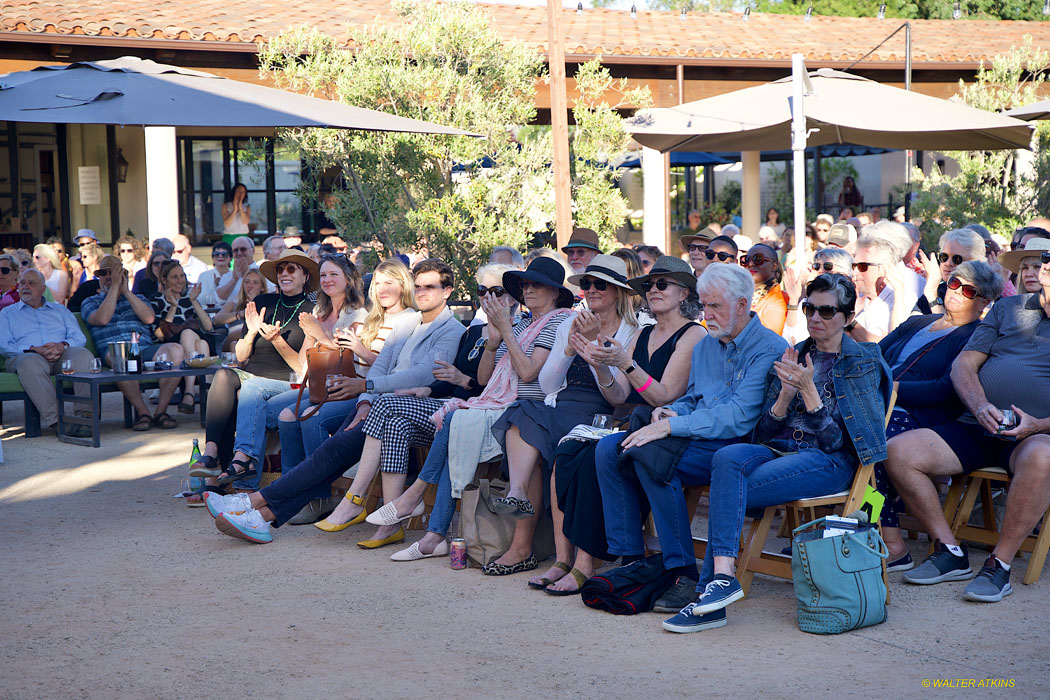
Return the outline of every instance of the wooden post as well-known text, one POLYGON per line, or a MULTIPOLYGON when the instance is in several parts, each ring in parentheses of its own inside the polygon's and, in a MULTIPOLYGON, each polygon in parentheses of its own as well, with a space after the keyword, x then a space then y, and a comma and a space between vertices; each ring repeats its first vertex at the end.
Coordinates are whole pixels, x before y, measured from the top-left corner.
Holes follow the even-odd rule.
POLYGON ((548 18, 548 58, 550 81, 551 119, 553 151, 552 163, 553 167, 556 210, 556 232, 558 250, 568 243, 573 227, 569 157, 567 102, 564 46, 563 11, 560 0, 547 0, 548 18))

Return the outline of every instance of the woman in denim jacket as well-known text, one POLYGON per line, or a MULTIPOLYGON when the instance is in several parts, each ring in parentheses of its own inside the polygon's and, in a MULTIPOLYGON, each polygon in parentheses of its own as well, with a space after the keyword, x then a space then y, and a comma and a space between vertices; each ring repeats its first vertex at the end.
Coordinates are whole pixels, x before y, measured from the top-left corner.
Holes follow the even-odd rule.
POLYGON ((856 342, 843 332, 853 316, 857 294, 852 280, 841 275, 822 274, 808 284, 803 309, 811 338, 786 351, 780 361, 775 361, 765 409, 756 427, 752 444, 731 445, 720 450, 713 457, 709 517, 709 541, 699 584, 700 598, 664 624, 665 629, 678 632, 695 631, 725 625, 725 607, 744 596, 734 570, 746 510, 842 491, 850 485, 859 462, 868 463, 886 458, 884 417, 892 386, 891 374, 877 344, 856 342))

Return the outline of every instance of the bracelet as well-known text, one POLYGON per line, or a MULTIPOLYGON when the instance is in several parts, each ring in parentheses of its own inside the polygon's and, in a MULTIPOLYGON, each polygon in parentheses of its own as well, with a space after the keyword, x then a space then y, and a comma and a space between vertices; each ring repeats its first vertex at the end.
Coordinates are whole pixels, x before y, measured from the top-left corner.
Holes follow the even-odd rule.
POLYGON ((608 388, 612 387, 615 382, 615 377, 613 376, 612 375, 609 384, 603 384, 599 381, 597 381, 598 386, 601 388, 608 388))
POLYGON ((638 393, 644 393, 653 383, 653 379, 650 375, 647 380, 641 387, 637 389, 638 393))
POLYGON ((798 310, 799 306, 798 304, 788 304, 786 308, 790 311, 794 311, 798 310))

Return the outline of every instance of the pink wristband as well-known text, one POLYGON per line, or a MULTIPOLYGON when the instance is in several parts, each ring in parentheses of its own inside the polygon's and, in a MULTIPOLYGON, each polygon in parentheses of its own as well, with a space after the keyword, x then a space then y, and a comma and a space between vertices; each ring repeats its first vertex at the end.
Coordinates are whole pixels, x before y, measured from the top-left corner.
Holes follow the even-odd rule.
POLYGON ((644 385, 637 389, 638 393, 643 393, 652 385, 653 381, 652 375, 651 377, 650 375, 644 385))

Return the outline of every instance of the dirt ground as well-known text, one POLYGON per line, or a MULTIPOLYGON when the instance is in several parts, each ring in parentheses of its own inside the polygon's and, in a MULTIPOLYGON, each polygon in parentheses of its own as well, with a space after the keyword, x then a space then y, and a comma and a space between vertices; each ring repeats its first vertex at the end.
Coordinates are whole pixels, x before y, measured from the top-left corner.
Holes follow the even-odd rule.
MULTIPOLYGON (((1014 561, 1014 594, 998 605, 964 603, 961 583, 916 588, 891 578, 892 600, 887 623, 841 636, 820 637, 798 631, 791 583, 757 576, 749 598, 730 607, 728 627, 699 634, 675 635, 661 631, 659 613, 620 618, 586 608, 578 598, 555 598, 525 587, 528 574, 492 579, 475 570, 452 571, 444 559, 399 564, 387 560, 392 548, 370 553, 354 546, 370 525, 328 535, 310 527, 281 527, 271 545, 255 546, 219 534, 205 508, 188 508, 171 495, 179 490, 193 437, 203 437, 196 417, 180 416, 178 430, 133 433, 122 428, 118 396, 107 395, 102 448, 94 449, 59 443, 51 433, 29 441, 21 433, 21 405, 5 404, 0 491, 0 557, 4 563, 0 593, 0 698, 536 698, 552 696, 597 698, 798 696, 829 697, 914 697, 924 693, 924 681, 976 682, 986 678, 1013 681, 1013 687, 961 690, 980 697, 1050 698, 1046 611, 1050 598, 1050 572, 1034 585, 1022 585, 1025 561, 1014 561)), ((912 542, 913 556, 924 554, 925 542, 912 542)), ((976 550, 972 564, 979 566, 984 554, 976 550)))

